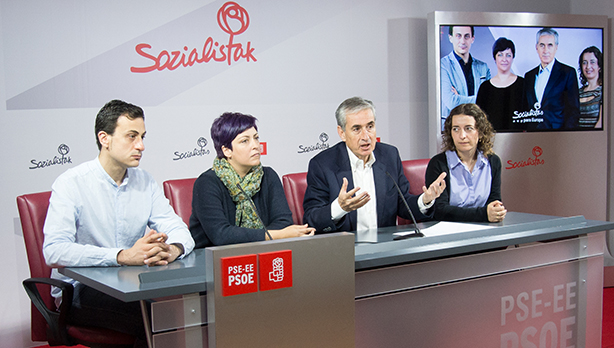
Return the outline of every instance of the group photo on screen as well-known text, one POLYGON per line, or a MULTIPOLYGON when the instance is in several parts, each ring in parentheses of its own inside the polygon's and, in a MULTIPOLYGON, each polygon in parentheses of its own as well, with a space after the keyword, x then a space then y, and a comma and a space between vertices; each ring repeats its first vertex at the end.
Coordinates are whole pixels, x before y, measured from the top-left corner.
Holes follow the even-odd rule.
POLYGON ((497 132, 593 130, 603 130, 604 63, 603 58, 603 30, 598 28, 570 28, 546 27, 442 25, 440 29, 440 72, 441 128, 453 107, 461 104, 474 103, 480 106, 497 132))

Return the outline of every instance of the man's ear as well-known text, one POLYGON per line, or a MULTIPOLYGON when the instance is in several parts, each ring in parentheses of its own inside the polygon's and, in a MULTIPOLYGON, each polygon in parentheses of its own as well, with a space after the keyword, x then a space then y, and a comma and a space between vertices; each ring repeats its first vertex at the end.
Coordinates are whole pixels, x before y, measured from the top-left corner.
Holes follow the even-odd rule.
POLYGON ((337 127, 337 131, 339 136, 341 139, 341 140, 345 142, 346 140, 345 132, 344 131, 341 127, 341 126, 338 125, 337 127))
POLYGON ((102 146, 102 148, 108 148, 109 136, 105 131, 99 131, 97 135, 99 141, 102 146))

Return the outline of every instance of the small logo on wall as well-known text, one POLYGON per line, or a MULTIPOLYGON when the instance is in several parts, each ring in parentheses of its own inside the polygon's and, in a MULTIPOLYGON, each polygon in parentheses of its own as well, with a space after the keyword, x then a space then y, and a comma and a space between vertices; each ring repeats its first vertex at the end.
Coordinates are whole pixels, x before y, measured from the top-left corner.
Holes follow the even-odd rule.
POLYGON ((331 146, 328 143, 329 137, 327 133, 324 132, 319 135, 319 143, 313 144, 315 145, 310 145, 306 146, 301 144, 299 147, 298 153, 306 153, 314 151, 318 151, 326 149, 327 149, 331 146))
POLYGON ((513 169, 525 167, 530 166, 534 166, 543 165, 546 161, 538 158, 544 154, 542 148, 536 145, 532 150, 533 158, 529 157, 528 159, 516 162, 509 160, 507 162, 508 166, 504 169, 513 169))
POLYGON ((33 159, 29 162, 33 165, 28 168, 31 169, 36 169, 48 167, 56 165, 72 164, 72 160, 71 160, 70 156, 67 156, 70 150, 70 148, 65 144, 60 144, 57 150, 60 156, 55 156, 51 159, 44 160, 40 161, 35 159, 33 159))
POLYGON ((260 149, 261 155, 267 155, 267 142, 261 142, 260 145, 260 149))
POLYGON ((227 2, 218 10, 217 17, 219 28, 230 36, 226 44, 221 44, 210 36, 206 39, 202 48, 189 48, 184 45, 182 50, 163 50, 157 53, 151 51, 152 47, 150 44, 144 43, 137 44, 135 48, 138 55, 150 61, 150 65, 138 67, 131 67, 130 71, 134 73, 147 73, 155 70, 162 71, 166 69, 171 71, 181 67, 186 68, 198 64, 213 62, 226 62, 229 66, 233 63, 243 59, 248 62, 257 60, 253 53, 255 49, 251 45, 251 40, 244 44, 235 42, 235 37, 245 32, 248 29, 250 22, 248 11, 235 2, 227 2))
POLYGON ((208 143, 207 139, 201 136, 197 141, 198 148, 195 148, 191 151, 183 152, 175 151, 173 160, 181 160, 210 154, 210 150, 205 148, 208 143))

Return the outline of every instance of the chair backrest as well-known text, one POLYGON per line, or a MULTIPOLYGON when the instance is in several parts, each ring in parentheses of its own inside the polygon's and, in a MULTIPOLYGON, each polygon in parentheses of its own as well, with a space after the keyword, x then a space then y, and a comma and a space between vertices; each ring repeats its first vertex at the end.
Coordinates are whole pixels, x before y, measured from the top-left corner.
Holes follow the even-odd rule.
POLYGON ((422 193, 422 188, 425 184, 425 177, 426 169, 430 160, 431 159, 417 159, 415 160, 407 160, 402 162, 404 173, 410 184, 410 193, 414 195, 418 195, 422 193))
MULTIPOLYGON (((426 169, 429 163, 429 159, 418 159, 414 160, 406 160, 402 162, 404 173, 410 184, 410 188, 409 192, 414 195, 419 195, 423 193, 422 188, 425 184, 425 177, 426 169)), ((398 225, 412 224, 412 221, 408 220, 398 217, 398 225)))
MULTIPOLYGON (((36 278, 49 278, 51 273, 51 269, 46 263, 42 251, 44 239, 43 228, 48 208, 51 191, 23 195, 17 197, 17 203, 28 259, 31 277, 36 278)), ((31 309, 31 335, 33 341, 47 341, 47 325, 45 320, 38 310, 32 304, 31 309)), ((47 307, 51 309, 55 308, 55 304, 50 292, 50 286, 40 290, 40 295, 47 307)))
POLYGON ((303 201, 305 193, 307 187, 306 172, 294 173, 282 176, 282 181, 286 198, 293 217, 294 224, 303 224, 303 217, 304 213, 303 208, 303 201))
POLYGON ((193 188, 196 178, 190 178, 186 179, 178 179, 168 180, 163 182, 163 188, 165 196, 169 199, 170 204, 174 209, 176 214, 182 218, 185 223, 189 226, 189 221, 192 211, 192 206, 193 188))

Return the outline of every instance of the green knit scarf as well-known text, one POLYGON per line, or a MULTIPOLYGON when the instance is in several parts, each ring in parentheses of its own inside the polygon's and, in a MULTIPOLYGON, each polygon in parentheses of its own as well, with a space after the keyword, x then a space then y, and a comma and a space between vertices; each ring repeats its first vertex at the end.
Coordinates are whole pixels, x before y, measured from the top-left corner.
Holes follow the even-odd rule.
POLYGON ((224 159, 215 158, 213 165, 213 169, 215 173, 228 190, 236 206, 235 225, 237 226, 255 229, 261 229, 265 228, 260 221, 249 200, 237 186, 238 183, 243 190, 249 197, 253 197, 260 190, 263 173, 263 168, 261 164, 253 167, 242 180, 235 170, 225 157, 224 159))

